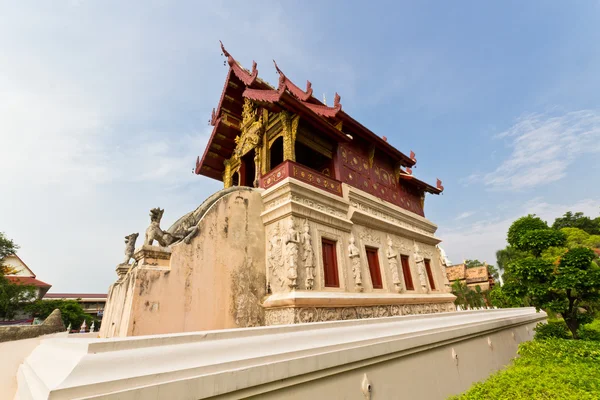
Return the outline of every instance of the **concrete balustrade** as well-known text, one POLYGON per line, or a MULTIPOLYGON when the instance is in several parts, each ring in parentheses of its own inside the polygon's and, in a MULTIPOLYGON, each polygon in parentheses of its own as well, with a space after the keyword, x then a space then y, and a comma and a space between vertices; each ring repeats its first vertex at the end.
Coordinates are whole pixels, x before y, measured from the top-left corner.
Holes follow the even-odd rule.
POLYGON ((236 399, 257 396, 261 399, 335 399, 339 398, 352 399, 442 399, 465 390, 474 382, 507 365, 515 355, 519 343, 532 339, 534 325, 546 319, 546 313, 538 313, 532 308, 475 311, 277 326, 107 339, 50 339, 42 342, 18 370, 18 399, 202 399, 214 397, 236 399))

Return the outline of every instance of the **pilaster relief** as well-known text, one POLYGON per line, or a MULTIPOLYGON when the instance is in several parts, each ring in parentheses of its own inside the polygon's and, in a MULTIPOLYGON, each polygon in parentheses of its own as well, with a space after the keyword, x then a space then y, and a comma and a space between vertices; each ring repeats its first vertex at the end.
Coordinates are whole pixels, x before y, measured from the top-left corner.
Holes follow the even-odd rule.
POLYGON ((355 240, 354 235, 351 235, 349 239, 348 256, 351 260, 353 276, 356 290, 359 291, 363 291, 362 280, 361 266, 360 253, 358 248, 355 244, 355 240))
POLYGON ((443 278, 444 285, 447 293, 451 291, 451 284, 448 279, 446 267, 447 267, 446 263, 445 258, 440 247, 436 247, 436 251, 437 249, 439 263, 443 278))
POLYGON ((285 281, 283 271, 284 266, 282 240, 280 234, 279 221, 273 225, 272 232, 268 236, 268 251, 267 255, 268 263, 268 284, 273 292, 279 292, 284 290, 285 281))
POLYGON ((453 303, 435 303, 433 304, 386 305, 370 306, 348 307, 315 307, 283 308, 267 309, 265 321, 267 325, 275 325, 343 320, 376 318, 409 315, 427 314, 456 311, 453 303))
POLYGON ((425 264, 424 259, 421 254, 418 244, 415 241, 414 246, 414 257, 416 264, 419 277, 420 284, 423 292, 427 293, 428 291, 427 278, 425 264))
POLYGON ((283 151, 284 161, 287 160, 295 161, 295 144, 297 131, 299 123, 299 115, 292 115, 284 110, 279 113, 279 117, 281 122, 283 134, 283 151))
POLYGON ((298 288, 297 280, 298 276, 297 269, 298 265, 300 237, 299 233, 296 229, 294 220, 291 217, 288 222, 288 230, 285 236, 286 257, 287 265, 287 271, 288 287, 292 290, 298 288))
POLYGON ((392 238, 388 234, 387 239, 387 243, 386 256, 388 260, 388 264, 392 277, 392 281, 394 285, 395 291, 400 294, 403 290, 403 286, 399 278, 398 261, 398 254, 395 250, 393 244, 392 238))
POLYGON ((312 290, 314 287, 314 252, 312 244, 312 239, 310 233, 310 227, 308 221, 309 220, 305 220, 303 227, 303 232, 301 238, 303 253, 302 258, 306 274, 305 284, 306 290, 312 290))

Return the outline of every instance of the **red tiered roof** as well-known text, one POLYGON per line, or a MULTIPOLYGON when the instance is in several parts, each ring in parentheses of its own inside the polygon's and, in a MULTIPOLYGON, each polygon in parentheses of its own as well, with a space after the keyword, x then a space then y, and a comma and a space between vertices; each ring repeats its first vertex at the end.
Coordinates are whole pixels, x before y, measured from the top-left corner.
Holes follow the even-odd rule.
POLYGON ((22 285, 28 285, 43 288, 50 288, 52 285, 46 283, 35 278, 35 277, 13 276, 9 275, 4 277, 13 283, 14 283, 22 285))
MULTIPOLYGON (((413 152, 410 157, 391 146, 388 142, 365 127, 342 110, 341 98, 336 92, 333 107, 327 106, 314 97, 311 82, 307 81, 306 90, 302 90, 289 79, 274 61, 275 68, 279 75, 278 89, 276 89, 259 78, 256 61, 252 63, 252 71, 245 70, 221 44, 221 49, 230 67, 218 107, 212 112, 210 122, 214 128, 202 158, 197 158, 195 172, 221 181, 224 168, 223 161, 229 159, 235 147, 235 139, 240 133, 241 112, 244 98, 249 98, 275 113, 285 109, 300 115, 303 120, 338 142, 347 142, 351 140, 346 134, 361 137, 376 146, 377 150, 386 154, 393 160, 408 168, 417 164, 413 152), (343 131, 336 127, 343 126, 343 131)), ((441 194, 441 189, 424 183, 409 175, 407 179, 431 193, 441 194)))

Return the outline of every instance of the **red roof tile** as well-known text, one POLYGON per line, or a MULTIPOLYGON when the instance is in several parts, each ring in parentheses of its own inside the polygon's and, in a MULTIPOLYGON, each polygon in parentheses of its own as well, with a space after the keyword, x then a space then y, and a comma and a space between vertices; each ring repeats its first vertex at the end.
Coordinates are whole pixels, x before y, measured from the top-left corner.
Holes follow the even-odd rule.
POLYGON ((32 277, 10 276, 6 276, 6 278, 14 283, 17 283, 23 285, 33 285, 33 286, 45 288, 46 287, 50 287, 53 285, 48 284, 37 279, 32 277))

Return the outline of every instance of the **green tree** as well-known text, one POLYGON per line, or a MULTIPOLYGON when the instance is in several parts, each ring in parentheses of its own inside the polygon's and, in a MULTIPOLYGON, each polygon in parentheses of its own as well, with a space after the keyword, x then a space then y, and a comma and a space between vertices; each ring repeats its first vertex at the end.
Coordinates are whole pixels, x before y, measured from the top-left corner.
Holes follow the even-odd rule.
POLYGON ((570 248, 586 246, 586 243, 590 236, 591 235, 582 229, 569 227, 570 228, 561 228, 560 231, 565 234, 566 240, 566 247, 570 248))
POLYGON ((500 308, 509 308, 529 306, 527 303, 525 298, 517 298, 513 297, 506 293, 504 286, 496 285, 488 292, 487 297, 489 300, 490 305, 500 308))
POLYGON ((468 259, 464 261, 466 269, 480 267, 485 265, 488 269, 488 273, 497 281, 499 280, 500 276, 498 270, 495 266, 488 264, 483 263, 476 259, 472 260, 468 259))
POLYGON ((470 309, 482 307, 486 307, 486 292, 483 292, 479 286, 476 286, 472 289, 466 285, 466 283, 457 280, 452 283, 451 288, 452 292, 456 297, 455 301, 455 305, 460 306, 464 309, 470 309))
POLYGON ((73 300, 38 300, 27 305, 25 309, 36 317, 43 319, 47 318, 57 307, 61 312, 63 323, 67 326, 71 325, 72 329, 80 329, 82 323, 85 319, 88 328, 94 320, 96 327, 98 327, 98 322, 89 315, 88 315, 77 301, 73 300))
POLYGON ((466 268, 472 268, 479 267, 484 265, 483 263, 476 259, 472 260, 471 259, 467 259, 464 263, 466 268))
POLYGON ((33 300, 36 294, 36 288, 33 286, 14 283, 5 277, 5 275, 11 275, 17 271, 2 264, 6 257, 15 253, 18 247, 14 242, 6 237, 4 233, 0 232, 0 318, 9 320, 13 319, 24 303, 33 300))
POLYGON ((498 267, 501 271, 505 271, 508 264, 518 259, 522 258, 525 254, 511 246, 508 246, 504 249, 498 250, 496 253, 496 257, 497 261, 496 263, 498 267))
POLYGON ((9 280, 2 274, 0 274, 0 318, 7 320, 13 319, 19 310, 22 308, 23 304, 34 300, 36 296, 36 288, 33 286, 14 283, 9 280))
POLYGON ((4 265, 3 264, 3 261, 6 257, 15 253, 18 248, 18 245, 17 245, 11 240, 6 237, 4 233, 0 232, 0 266, 4 265))
POLYGON ((596 255, 592 250, 582 247, 574 247, 564 252, 560 249, 567 245, 567 235, 561 231, 549 228, 545 222, 532 214, 519 219, 512 224, 508 232, 508 244, 526 255, 509 263, 506 267, 508 279, 503 288, 506 294, 514 298, 527 298, 534 307, 549 310, 560 314, 571 331, 574 338, 578 338, 577 333, 579 326, 592 320, 594 307, 600 298, 600 267, 594 262, 596 255), (556 254, 560 255, 555 259, 551 258, 556 254))
POLYGON ((591 235, 600 235, 600 217, 593 219, 584 215, 582 212, 573 213, 570 211, 565 213, 563 217, 556 218, 552 226, 553 229, 559 230, 563 228, 577 228, 582 230, 591 235))

